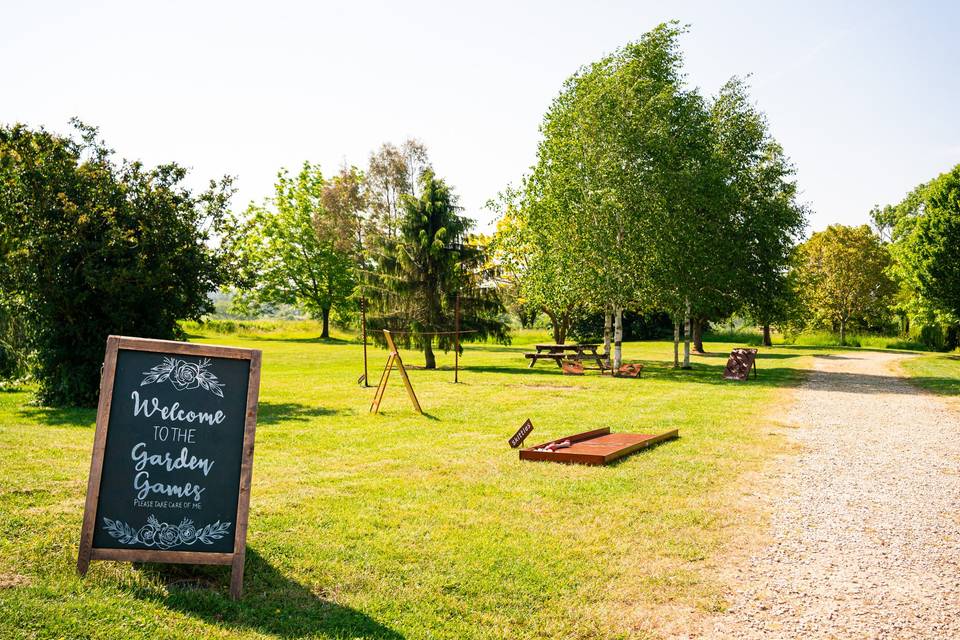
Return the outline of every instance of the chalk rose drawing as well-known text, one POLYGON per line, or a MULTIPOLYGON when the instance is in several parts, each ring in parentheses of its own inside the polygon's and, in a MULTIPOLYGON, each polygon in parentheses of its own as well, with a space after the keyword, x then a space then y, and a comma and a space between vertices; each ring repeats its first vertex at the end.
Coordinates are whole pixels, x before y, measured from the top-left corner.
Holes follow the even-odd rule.
POLYGON ((196 528, 192 520, 184 518, 179 525, 174 525, 160 522, 154 515, 150 515, 146 524, 138 530, 123 522, 103 517, 104 529, 113 537, 117 539, 122 543, 131 545, 140 544, 161 549, 167 549, 180 545, 192 545, 198 542, 208 545, 225 536, 228 532, 232 523, 222 523, 218 521, 213 524, 209 524, 200 529, 196 528))
POLYGON ((145 377, 140 386, 169 381, 179 391, 201 388, 223 398, 222 388, 226 385, 219 382, 217 377, 209 369, 211 362, 209 358, 205 358, 201 362, 197 363, 169 357, 164 357, 163 362, 144 372, 145 377))

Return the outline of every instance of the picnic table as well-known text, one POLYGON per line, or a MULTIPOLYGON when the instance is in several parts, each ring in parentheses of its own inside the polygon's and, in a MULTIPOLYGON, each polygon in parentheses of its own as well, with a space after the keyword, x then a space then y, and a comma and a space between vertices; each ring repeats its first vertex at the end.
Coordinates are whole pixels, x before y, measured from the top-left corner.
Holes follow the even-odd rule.
POLYGON ((539 359, 549 359, 554 360, 558 367, 562 367, 562 361, 569 360, 580 362, 587 360, 595 360, 601 372, 609 368, 609 364, 605 361, 608 355, 597 352, 601 345, 597 344, 575 344, 535 344, 536 352, 524 353, 525 357, 531 361, 528 367, 532 368, 539 359))

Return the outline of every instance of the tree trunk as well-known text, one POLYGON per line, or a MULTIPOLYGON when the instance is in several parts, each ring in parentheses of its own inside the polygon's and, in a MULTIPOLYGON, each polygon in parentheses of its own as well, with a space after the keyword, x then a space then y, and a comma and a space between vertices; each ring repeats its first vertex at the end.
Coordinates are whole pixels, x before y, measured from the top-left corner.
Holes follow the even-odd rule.
POLYGON ((690 362, 690 351, 691 329, 691 315, 690 317, 691 305, 688 299, 686 302, 684 325, 684 351, 683 368, 688 369, 691 367, 690 362))
POLYGON ((550 320, 551 324, 551 330, 555 344, 561 344, 561 328, 556 314, 549 310, 544 309, 544 312, 550 320))
POLYGON ((603 340, 605 357, 609 360, 611 353, 611 339, 612 319, 612 315, 609 310, 605 310, 604 315, 604 333, 603 340))
POLYGON ((762 346, 767 347, 772 347, 771 330, 770 324, 768 323, 763 325, 763 335, 762 346))
POLYGON ((428 337, 424 345, 425 369, 436 369, 436 359, 432 347, 432 337, 428 337))
POLYGON ((331 308, 326 307, 322 309, 322 328, 321 339, 329 339, 329 320, 331 308))
POLYGON ((674 322, 674 328, 673 351, 674 360, 673 364, 674 368, 679 368, 679 351, 680 329, 680 322, 676 320, 674 322))
POLYGON ((845 321, 841 319, 840 324, 840 346, 844 346, 846 343, 845 321))
POLYGON ((622 362, 622 334, 623 330, 622 321, 622 308, 617 305, 614 309, 614 348, 613 371, 618 372, 622 362))
POLYGON ((706 321, 701 318, 694 318, 693 321, 692 330, 693 352, 700 354, 704 354, 705 352, 703 345, 702 335, 703 333, 703 327, 706 321))

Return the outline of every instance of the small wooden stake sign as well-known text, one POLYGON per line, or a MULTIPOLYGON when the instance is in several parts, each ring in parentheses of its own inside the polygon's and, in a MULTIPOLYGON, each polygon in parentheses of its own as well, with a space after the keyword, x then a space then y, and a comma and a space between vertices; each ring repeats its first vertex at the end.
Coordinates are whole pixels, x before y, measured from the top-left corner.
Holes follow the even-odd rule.
POLYGON ((255 350, 116 336, 108 337, 77 567, 84 576, 91 560, 104 560, 232 565, 230 593, 234 599, 241 597, 262 352, 255 350))
POLYGON ((511 448, 516 448, 522 445, 525 440, 533 430, 532 421, 528 418, 521 426, 515 434, 510 438, 508 442, 511 448))

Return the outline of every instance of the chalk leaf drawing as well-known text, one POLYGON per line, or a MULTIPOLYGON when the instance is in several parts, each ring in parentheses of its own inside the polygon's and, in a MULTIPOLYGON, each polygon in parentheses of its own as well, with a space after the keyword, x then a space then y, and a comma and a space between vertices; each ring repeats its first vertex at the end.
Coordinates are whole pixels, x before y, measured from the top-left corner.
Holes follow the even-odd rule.
POLYGON ((153 367, 148 371, 143 372, 144 378, 140 386, 169 381, 177 391, 201 388, 210 392, 222 398, 224 384, 220 383, 216 375, 209 371, 211 363, 210 358, 205 358, 198 363, 170 357, 164 357, 162 363, 153 367))
POLYGON ((103 517, 104 528, 109 534, 123 544, 140 544, 161 549, 167 549, 181 545, 192 545, 198 542, 204 544, 211 544, 228 533, 232 523, 223 523, 219 521, 207 525, 200 529, 196 528, 192 520, 184 518, 179 525, 174 525, 160 522, 154 515, 149 515, 146 525, 136 530, 127 523, 103 517))

